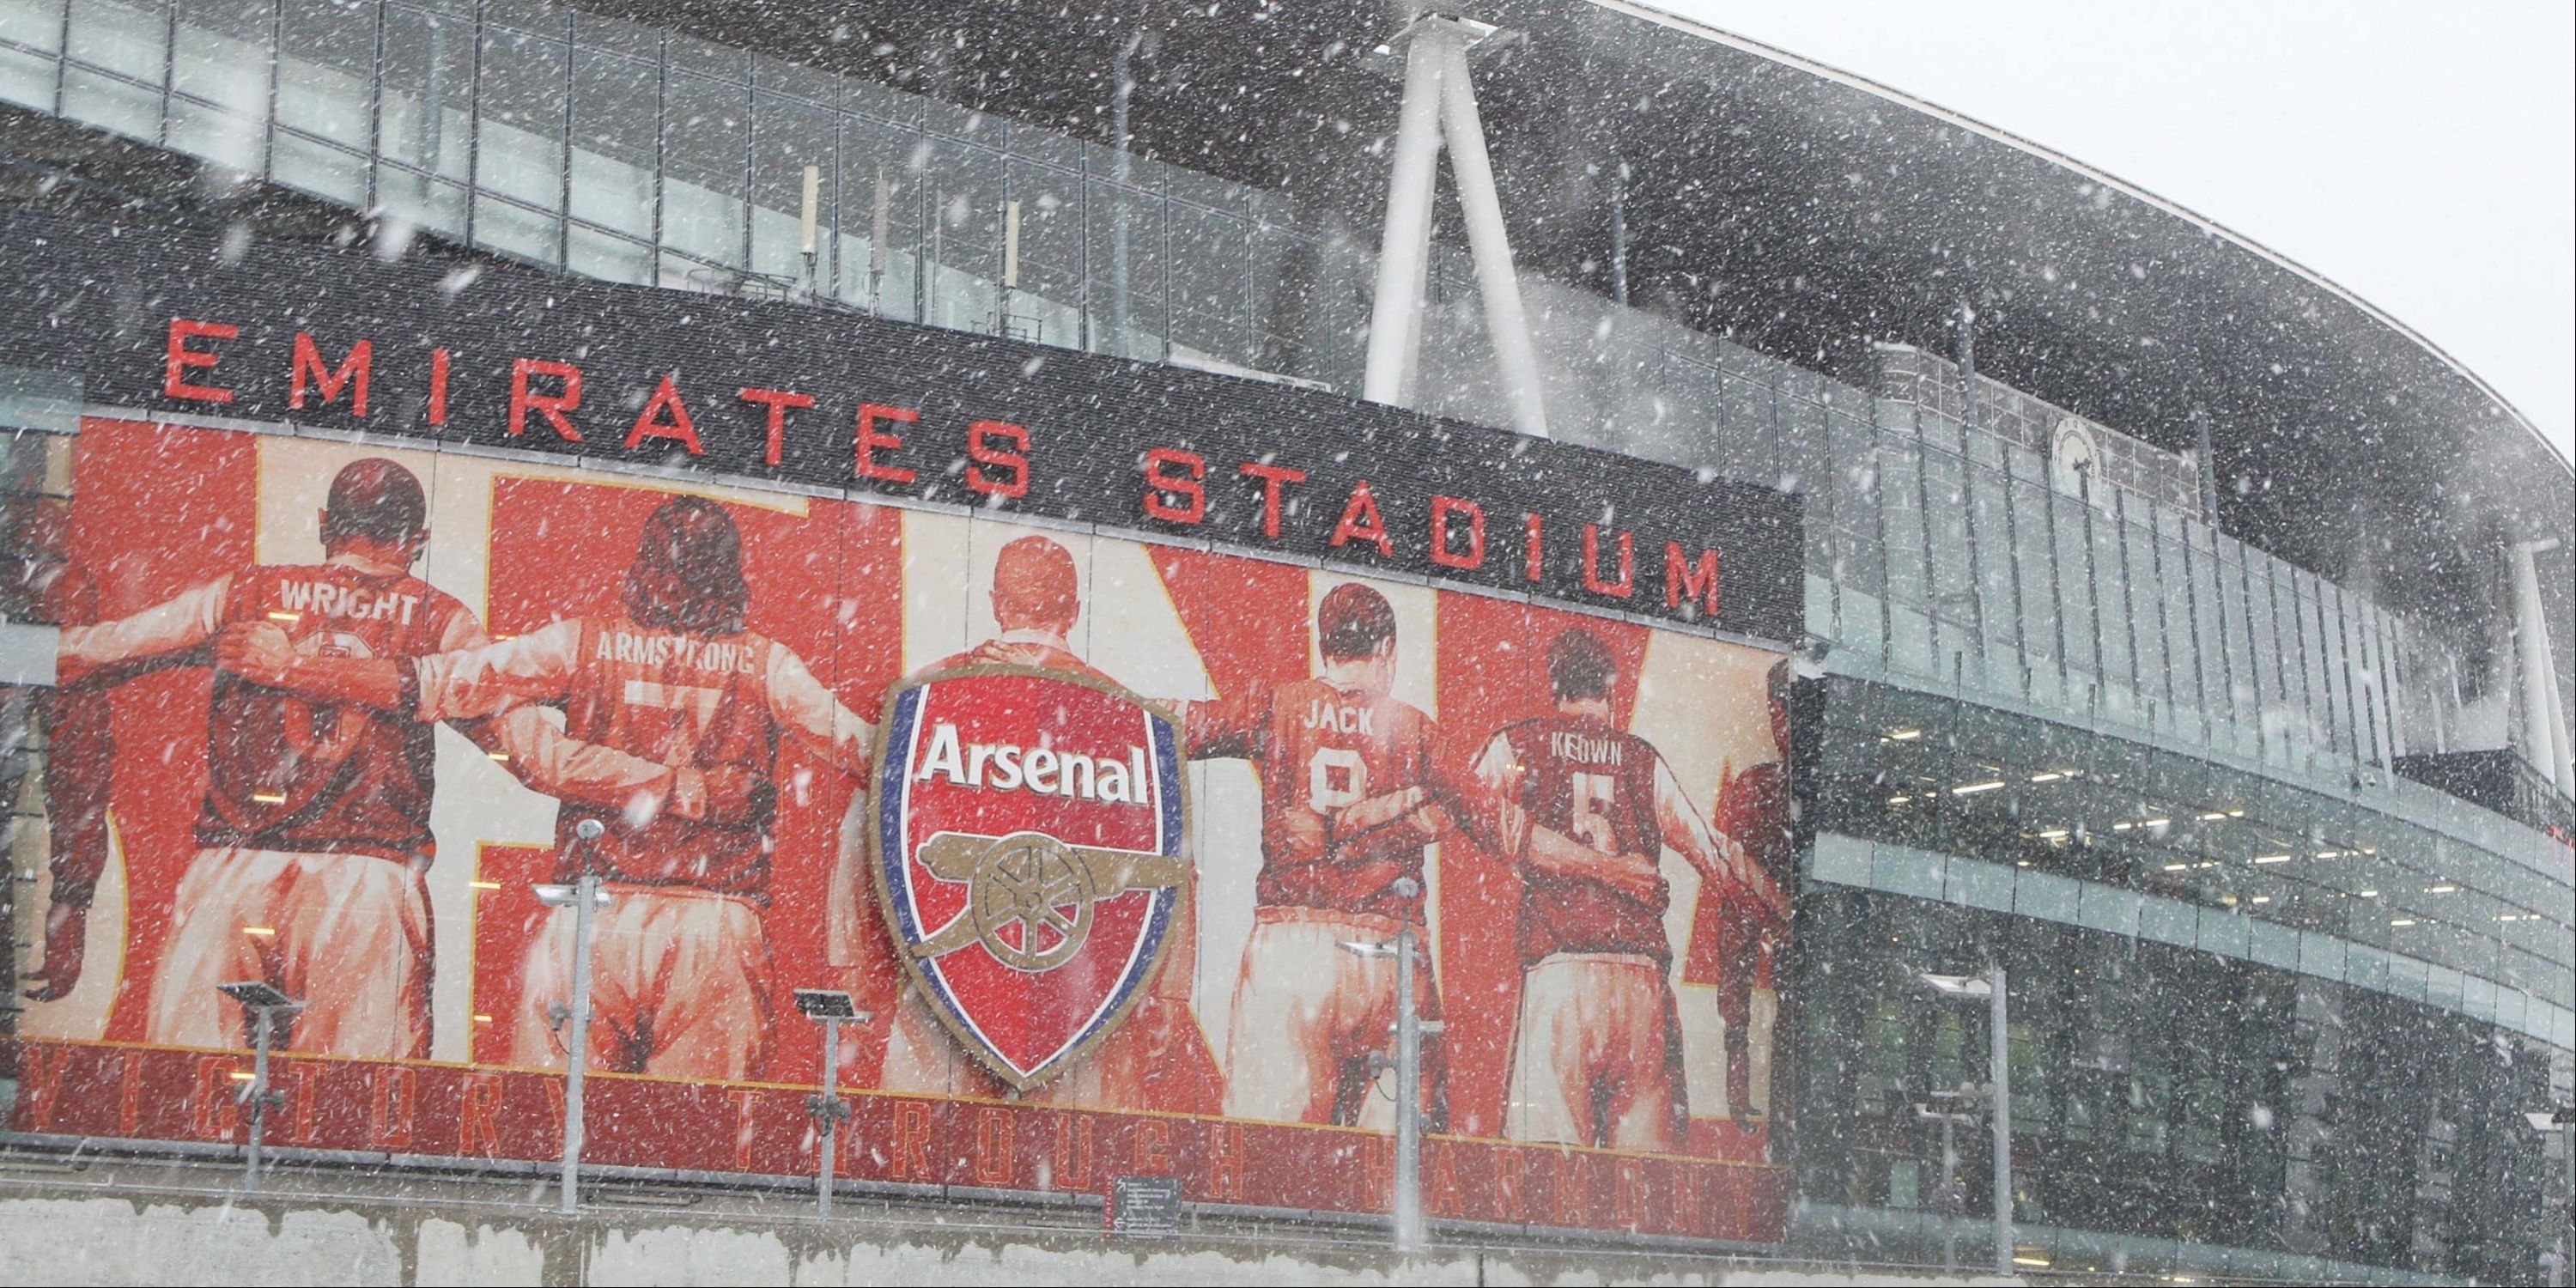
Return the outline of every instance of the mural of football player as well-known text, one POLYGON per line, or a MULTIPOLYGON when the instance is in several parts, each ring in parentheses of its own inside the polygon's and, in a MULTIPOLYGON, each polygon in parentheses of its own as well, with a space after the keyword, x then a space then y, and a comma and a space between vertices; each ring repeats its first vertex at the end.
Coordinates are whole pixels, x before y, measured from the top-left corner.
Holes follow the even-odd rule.
MULTIPOLYGON (((1162 961, 1146 995, 1119 1026, 1064 1073, 1019 1097, 1024 1101, 1070 1108, 1216 1113, 1214 1062, 1191 1006, 1196 952, 1195 898, 1186 893, 1175 908, 1162 961)), ((1082 610, 1078 570, 1069 551, 1053 538, 1032 534, 1009 541, 997 554, 989 598, 997 630, 995 637, 922 668, 920 675, 978 665, 1007 665, 1059 671, 1115 685, 1116 681, 1085 661, 1068 641, 1082 610)), ((1000 1098, 1007 1087, 967 1057, 917 993, 907 988, 898 1003, 888 1038, 881 1085, 886 1090, 1000 1098)), ((839 882, 854 889, 866 878, 850 868, 856 847, 845 846, 839 882)))
POLYGON ((1674 849, 1712 885, 1740 885, 1785 915, 1785 898, 1731 839, 1713 829, 1686 797, 1670 767, 1651 744, 1615 726, 1609 699, 1617 678, 1615 657, 1597 635, 1577 626, 1557 635, 1546 656, 1555 714, 1505 727, 1479 753, 1473 773, 1492 828, 1519 866, 1524 887, 1515 935, 1523 974, 1504 1133, 1517 1140, 1669 1152, 1686 1137, 1687 1111, 1664 916, 1669 887, 1647 856, 1674 849), (1595 857, 1589 864, 1541 854, 1526 841, 1540 827, 1589 845, 1595 857))
MULTIPOLYGON (((148 997, 144 1041, 199 1047, 244 1047, 240 1010, 214 990, 222 981, 263 980, 306 1003, 292 1020, 286 1049, 367 1057, 426 1057, 429 1044, 430 927, 424 876, 432 859, 433 725, 394 707, 309 701, 228 667, 214 677, 208 714, 208 771, 194 838, 200 847, 179 885, 175 918, 148 997)), ((68 691, 103 682, 139 663, 207 665, 210 645, 256 627, 271 637, 279 671, 334 656, 402 660, 483 643, 482 627, 461 603, 409 574, 428 538, 426 497, 418 478, 396 461, 365 458, 338 471, 318 520, 326 560, 316 565, 260 565, 207 582, 126 618, 63 630, 57 666, 68 691)), ((67 990, 79 967, 58 948, 49 949, 47 992, 67 990)), ((97 879, 93 871, 57 873, 56 904, 97 879)), ((101 844, 71 851, 104 858, 101 844)))
MULTIPOLYGON (((109 694, 113 673, 92 672, 88 682, 66 684, 50 691, 23 690, 44 721, 46 740, 42 786, 46 812, 46 860, 52 877, 42 962, 28 977, 39 982, 25 994, 31 1001, 57 1001, 72 994, 83 975, 88 913, 110 854, 108 808, 115 750, 109 694)), ((58 498, 39 498, 8 515, 11 552, 4 571, 9 584, 0 598, 0 613, 68 627, 96 624, 98 590, 95 580, 71 555, 68 503, 58 498)), ((17 801, 24 756, 10 755, 8 769, 0 769, 0 801, 17 801)))
MULTIPOLYGON (((622 617, 565 619, 503 643, 423 657, 408 665, 310 667, 300 682, 334 694, 360 694, 413 709, 421 720, 508 716, 510 768, 532 787, 558 797, 557 879, 602 876, 612 901, 596 915, 589 1062, 595 1069, 738 1081, 759 1072, 770 1042, 769 951, 763 925, 776 809, 774 758, 781 739, 793 737, 851 776, 864 772, 873 730, 832 696, 789 647, 746 629, 749 598, 738 527, 718 503, 676 495, 649 515, 624 581, 622 617), (558 739, 543 742, 533 703, 561 704, 565 726, 558 739), (579 842, 575 829, 587 819, 604 825, 597 841, 579 842)), ((570 998, 574 910, 556 908, 529 950, 513 1060, 537 1068, 564 1062, 556 1025, 570 998)))
MULTIPOLYGON (((1430 716, 1391 695, 1396 663, 1396 614, 1384 595, 1364 584, 1348 581, 1324 594, 1315 615, 1321 675, 1283 684, 1255 683, 1232 695, 1182 706, 1185 745, 1191 758, 1241 758, 1258 763, 1262 801, 1262 859, 1255 886, 1254 921, 1234 987, 1223 1111, 1233 1117, 1390 1128, 1393 1114, 1392 1074, 1372 1075, 1368 1057, 1384 1050, 1396 1010, 1396 969, 1392 960, 1357 957, 1339 944, 1391 940, 1406 921, 1421 927, 1427 846, 1449 826, 1441 807, 1428 805, 1439 731, 1430 716), (1397 894, 1396 882, 1410 878, 1414 894, 1397 894)), ((1425 1016, 1438 1015, 1436 989, 1427 970, 1418 976, 1425 1016)))
MULTIPOLYGON (((1725 1033, 1727 1110, 1738 1126, 1750 1130, 1768 1103, 1767 1088, 1756 1089, 1755 1068, 1770 1066, 1771 1024, 1776 1017, 1775 959, 1789 932, 1780 911, 1740 883, 1704 887, 1695 907, 1689 950, 1682 973, 1685 982, 1714 986, 1725 1033)), ((1716 826, 1742 846, 1752 866, 1777 882, 1795 862, 1789 759, 1791 664, 1784 658, 1768 669, 1766 687, 1771 734, 1783 757, 1748 768, 1725 783, 1714 811, 1716 826)))

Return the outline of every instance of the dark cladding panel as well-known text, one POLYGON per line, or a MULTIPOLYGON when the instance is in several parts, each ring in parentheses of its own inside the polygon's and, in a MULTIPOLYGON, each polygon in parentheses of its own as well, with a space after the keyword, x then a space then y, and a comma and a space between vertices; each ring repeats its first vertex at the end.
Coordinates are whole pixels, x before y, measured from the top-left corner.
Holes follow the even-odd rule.
POLYGON ((642 467, 663 466, 1064 520, 1498 591, 1784 643, 1802 634, 1801 523, 1798 499, 1762 487, 1609 453, 1288 387, 795 306, 528 275, 514 270, 382 263, 363 251, 260 244, 227 261, 214 237, 19 220, 0 244, 0 264, 23 302, 5 321, 13 363, 77 371, 96 404, 535 452, 642 467))

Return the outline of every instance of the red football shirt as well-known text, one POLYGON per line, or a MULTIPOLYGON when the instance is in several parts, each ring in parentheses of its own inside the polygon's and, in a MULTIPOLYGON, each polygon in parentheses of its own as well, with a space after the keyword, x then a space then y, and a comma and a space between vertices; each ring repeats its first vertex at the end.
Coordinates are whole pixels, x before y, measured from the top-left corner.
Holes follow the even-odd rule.
MULTIPOLYGON (((1527 813, 1530 823, 1562 834, 1603 854, 1660 854, 1664 844, 1655 795, 1659 754, 1651 744, 1593 717, 1557 715, 1511 725, 1497 734, 1478 763, 1478 778, 1527 813)), ((1668 884, 1659 880, 1652 901, 1636 900, 1606 882, 1521 864, 1524 887, 1516 935, 1522 963, 1531 964, 1557 952, 1638 954, 1666 964, 1672 955, 1662 919, 1669 901, 1668 884)))

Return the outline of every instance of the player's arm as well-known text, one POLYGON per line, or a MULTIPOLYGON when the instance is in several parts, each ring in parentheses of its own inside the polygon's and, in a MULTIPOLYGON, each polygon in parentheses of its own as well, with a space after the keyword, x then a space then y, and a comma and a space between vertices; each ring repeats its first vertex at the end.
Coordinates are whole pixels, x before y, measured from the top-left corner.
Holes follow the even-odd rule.
POLYGON ((73 685, 107 668, 177 653, 205 644, 220 633, 232 588, 232 577, 225 576, 189 589, 172 598, 121 619, 84 626, 65 627, 59 634, 57 646, 57 682, 73 685))
POLYGON ((1680 852, 1701 874, 1704 881, 1732 883, 1744 889, 1783 918, 1789 916, 1789 901, 1773 879, 1750 860, 1738 843, 1713 827, 1689 800, 1668 762, 1658 758, 1653 779, 1655 813, 1664 844, 1680 852))
POLYGON ((1521 865, 1550 874, 1599 882, 1639 902, 1653 903, 1664 893, 1655 858, 1649 855, 1604 853, 1533 820, 1519 802, 1527 775, 1507 737, 1497 734, 1479 756, 1467 781, 1449 790, 1467 797, 1461 817, 1474 820, 1469 830, 1483 845, 1521 865))
POLYGON ((1190 759, 1228 758, 1233 759, 1259 759, 1267 755, 1273 690, 1269 683, 1256 681, 1235 693, 1211 699, 1179 701, 1169 705, 1181 729, 1184 746, 1190 759))
POLYGON ((607 746, 578 739, 558 728, 539 706, 521 705, 479 723, 488 729, 504 766, 528 788, 562 801, 614 812, 633 826, 645 826, 666 812, 688 820, 731 824, 749 821, 761 776, 742 766, 672 767, 607 746))
POLYGON ((852 776, 865 775, 873 746, 874 727, 847 707, 813 676, 803 660, 785 646, 772 641, 768 687, 769 710, 774 722, 842 772, 852 776))

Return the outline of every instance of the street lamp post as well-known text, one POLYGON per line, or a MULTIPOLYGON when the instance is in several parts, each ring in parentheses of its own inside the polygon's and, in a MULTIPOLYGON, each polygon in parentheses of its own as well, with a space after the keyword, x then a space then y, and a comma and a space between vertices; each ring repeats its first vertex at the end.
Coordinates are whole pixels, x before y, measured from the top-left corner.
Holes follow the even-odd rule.
POLYGON ((300 1008, 303 1004, 265 981, 239 981, 217 984, 218 990, 243 1006, 253 1022, 254 1070, 251 1083, 236 1099, 249 1107, 250 1123, 246 1153, 245 1193, 258 1193, 262 1169, 265 1118, 272 1109, 279 1107, 283 1095, 270 1089, 270 1050, 274 1033, 274 1016, 300 1008))
POLYGON ((597 819, 582 819, 574 830, 581 862, 578 880, 572 885, 539 885, 534 890, 541 904, 551 907, 572 906, 575 919, 572 998, 561 1016, 566 1030, 567 1078, 558 1213, 577 1213, 580 1158, 584 1143, 584 1082, 591 1003, 592 958, 595 909, 608 900, 591 860, 590 846, 604 833, 604 827, 597 819))
POLYGON ((1993 963, 1982 976, 1963 976, 1918 972, 1921 982, 1946 997, 1987 1000, 1990 1005, 1989 1100, 1994 1156, 1993 1183, 1995 1262, 1998 1273, 2009 1274, 2013 1271, 2014 1244, 2008 1034, 2008 978, 2002 965, 1993 963))
POLYGON ((838 1027, 845 1023, 868 1023, 873 1015, 856 1009, 850 993, 838 990, 796 989, 793 996, 799 1011, 823 1027, 822 1090, 808 1101, 809 1112, 819 1120, 820 1130, 817 1188, 817 1215, 827 1219, 831 1216, 834 1187, 837 1124, 850 1115, 847 1101, 838 1094, 838 1027))
MULTIPOLYGON (((1399 1254, 1422 1253, 1428 1243, 1420 1190, 1420 1160, 1422 1125, 1420 1044, 1423 1037, 1442 1031, 1442 1022, 1421 1020, 1417 1012, 1415 981, 1418 937, 1408 913, 1393 941, 1372 944, 1344 941, 1339 946, 1361 957, 1393 957, 1397 973, 1397 1015, 1393 1025, 1394 1053, 1392 1060, 1380 1053, 1371 1057, 1372 1073, 1392 1068, 1396 1078, 1395 1173, 1392 1206, 1394 1245, 1399 1254)), ((1407 876, 1392 883, 1391 890, 1408 902, 1420 894, 1421 886, 1407 876)))

